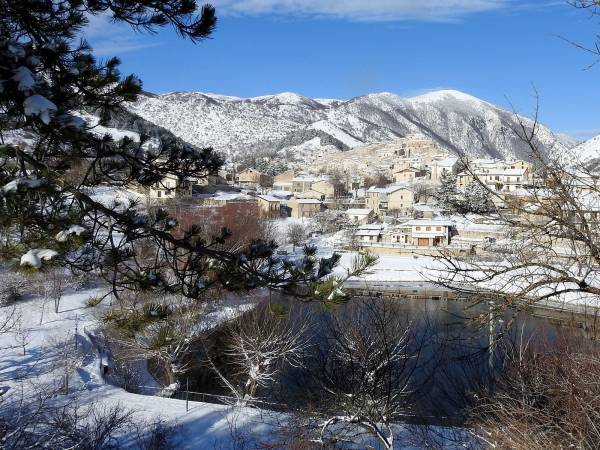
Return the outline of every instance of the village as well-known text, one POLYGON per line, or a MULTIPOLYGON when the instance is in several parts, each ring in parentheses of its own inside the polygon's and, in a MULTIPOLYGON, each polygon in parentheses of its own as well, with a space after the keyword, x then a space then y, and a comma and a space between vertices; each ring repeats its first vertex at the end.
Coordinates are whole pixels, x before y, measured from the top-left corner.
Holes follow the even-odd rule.
MULTIPOLYGON (((450 182, 458 194, 477 184, 484 187, 485 200, 494 208, 506 211, 526 203, 532 195, 530 187, 540 188, 531 163, 522 160, 478 159, 460 159, 424 135, 410 135, 391 142, 371 145, 322 157, 304 171, 290 170, 274 175, 265 174, 251 167, 227 165, 218 173, 196 180, 186 180, 180 184, 174 179, 166 179, 149 189, 135 190, 151 204, 181 204, 204 208, 219 208, 228 205, 238 205, 243 208, 255 208, 258 215, 267 220, 295 220, 306 223, 327 211, 350 236, 351 247, 381 254, 415 255, 432 255, 442 248, 457 255, 485 253, 487 245, 503 238, 503 228, 474 213, 467 219, 448 210, 439 201, 440 190, 447 189, 450 182)), ((599 206, 591 204, 589 214, 595 214, 599 206)))

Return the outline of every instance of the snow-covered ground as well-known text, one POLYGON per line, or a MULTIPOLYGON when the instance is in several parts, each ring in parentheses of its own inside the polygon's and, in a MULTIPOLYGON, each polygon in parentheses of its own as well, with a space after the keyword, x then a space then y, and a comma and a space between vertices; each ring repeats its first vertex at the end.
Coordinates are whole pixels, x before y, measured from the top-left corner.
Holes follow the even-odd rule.
MULTIPOLYGON (((54 313, 54 305, 49 303, 45 305, 39 296, 31 295, 17 304, 17 312, 28 332, 25 356, 21 346, 17 345, 16 334, 0 334, 0 347, 5 349, 0 356, 0 384, 5 396, 19 391, 47 386, 55 388, 62 385, 66 357, 78 361, 69 374, 69 398, 76 398, 80 404, 96 404, 106 408, 117 405, 133 411, 137 423, 152 422, 159 419, 173 428, 170 444, 179 449, 209 449, 256 448, 282 441, 286 437, 282 434, 290 417, 285 414, 245 407, 237 407, 191 401, 186 411, 186 401, 175 399, 130 393, 121 388, 106 383, 101 374, 101 358, 90 337, 97 326, 98 316, 109 306, 86 307, 86 301, 91 297, 99 297, 106 293, 105 289, 96 288, 67 292, 62 299, 58 313, 54 313)), ((249 298, 232 297, 225 308, 207 316, 212 325, 234 313, 236 308, 247 309, 249 298)), ((397 449, 415 448, 415 428, 411 426, 397 426, 397 449)), ((119 446, 123 448, 135 447, 139 436, 136 430, 119 435, 119 446)), ((450 433, 456 430, 437 428, 435 432, 450 433)), ((3 314, 10 312, 10 307, 0 309, 3 314)), ((279 448, 286 448, 284 443, 279 448)))
MULTIPOLYGON (((16 304, 16 314, 28 336, 24 354, 16 333, 0 334, 0 348, 4 349, 0 355, 0 387, 9 394, 18 392, 22 386, 25 390, 47 386, 55 388, 62 385, 66 358, 75 358, 78 362, 69 375, 69 391, 82 405, 97 402, 104 406, 118 404, 135 411, 136 419, 152 421, 160 418, 177 428, 175 448, 190 449, 221 448, 226 449, 234 447, 234 442, 243 435, 245 440, 257 443, 269 436, 269 430, 274 430, 276 424, 286 418, 250 408, 235 408, 207 403, 191 402, 190 411, 186 412, 185 401, 173 399, 132 394, 123 389, 106 383, 100 372, 101 357, 89 337, 98 324, 97 320, 106 306, 86 307, 86 301, 91 297, 98 297, 106 294, 106 289, 97 288, 67 292, 61 300, 59 312, 55 314, 53 302, 44 303, 39 296, 31 295, 16 304)), ((211 326, 231 316, 237 308, 243 311, 254 298, 230 297, 227 306, 206 316, 211 326)), ((135 435, 121 437, 123 446, 134 445, 135 435)), ((0 315, 11 313, 12 307, 0 308, 0 315)))

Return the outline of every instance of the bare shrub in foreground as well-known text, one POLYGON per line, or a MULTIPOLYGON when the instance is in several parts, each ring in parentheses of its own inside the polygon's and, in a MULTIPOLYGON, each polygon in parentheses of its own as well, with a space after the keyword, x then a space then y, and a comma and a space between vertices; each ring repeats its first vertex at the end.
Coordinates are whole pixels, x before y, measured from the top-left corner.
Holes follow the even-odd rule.
POLYGON ((235 396, 238 404, 243 404, 257 397, 257 389, 266 387, 275 382, 278 375, 285 366, 299 367, 302 363, 302 357, 308 346, 307 334, 309 323, 307 317, 294 317, 295 323, 290 315, 282 314, 276 314, 269 309, 260 307, 229 323, 226 330, 224 355, 225 369, 219 369, 212 359, 211 355, 207 355, 209 365, 227 389, 235 396))
POLYGON ((471 415, 471 424, 482 442, 494 448, 540 450, 559 448, 597 449, 600 438, 600 349, 595 342, 583 338, 561 335, 555 343, 522 340, 517 343, 507 344, 507 357, 505 371, 497 383, 495 395, 489 396, 484 393, 471 415))

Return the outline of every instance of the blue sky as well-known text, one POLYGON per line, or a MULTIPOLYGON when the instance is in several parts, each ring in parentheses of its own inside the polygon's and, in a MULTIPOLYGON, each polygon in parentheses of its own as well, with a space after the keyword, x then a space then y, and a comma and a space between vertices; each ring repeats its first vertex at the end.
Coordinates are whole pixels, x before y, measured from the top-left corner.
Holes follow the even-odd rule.
POLYGON ((530 114, 535 106, 533 85, 539 91, 541 120, 555 131, 567 133, 582 139, 600 133, 600 65, 585 70, 594 60, 592 56, 565 42, 561 37, 592 46, 595 34, 600 34, 600 18, 594 18, 557 0, 217 0, 218 28, 212 39, 196 45, 179 38, 168 28, 155 35, 135 33, 122 26, 116 26, 101 18, 94 19, 87 37, 101 57, 118 56, 123 60, 122 71, 140 76, 146 90, 159 93, 174 91, 199 91, 246 97, 291 91, 307 96, 346 99, 367 93, 385 91, 407 96, 442 88, 458 89, 504 107, 512 103, 521 113, 530 114))

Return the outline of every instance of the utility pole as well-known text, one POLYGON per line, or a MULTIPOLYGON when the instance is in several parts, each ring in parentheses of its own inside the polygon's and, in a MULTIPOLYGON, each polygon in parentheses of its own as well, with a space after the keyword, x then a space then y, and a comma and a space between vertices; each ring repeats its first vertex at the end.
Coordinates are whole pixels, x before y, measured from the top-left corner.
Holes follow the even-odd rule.
POLYGON ((493 393, 494 385, 494 348, 495 344, 494 333, 494 323, 493 308, 494 304, 493 300, 488 302, 489 307, 488 320, 488 356, 489 382, 489 390, 491 395, 493 393))
POLYGON ((189 412, 189 377, 186 377, 186 413, 189 412))

